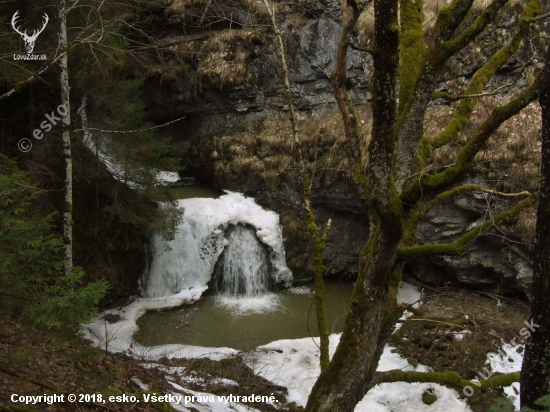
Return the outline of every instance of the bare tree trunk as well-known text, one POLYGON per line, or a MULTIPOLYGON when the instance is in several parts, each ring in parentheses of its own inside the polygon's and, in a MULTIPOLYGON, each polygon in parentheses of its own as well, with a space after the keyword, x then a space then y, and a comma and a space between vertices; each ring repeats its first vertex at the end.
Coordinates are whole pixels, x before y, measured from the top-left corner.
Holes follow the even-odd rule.
POLYGON ((67 50, 68 46, 66 21, 67 11, 65 0, 61 0, 59 8, 60 30, 60 50, 63 55, 59 62, 61 70, 60 78, 61 96, 61 101, 66 113, 62 118, 62 131, 63 155, 65 162, 65 199, 63 214, 63 221, 64 255, 65 260, 64 271, 66 276, 71 274, 73 267, 73 262, 72 209, 73 200, 72 199, 72 161, 70 131, 71 120, 70 113, 70 94, 67 50))
MULTIPOLYGON (((534 408, 534 402, 541 397, 548 394, 550 381, 550 236, 550 61, 550 49, 549 49, 539 100, 542 110, 542 162, 540 193, 540 199, 537 214, 537 220, 534 259, 534 271, 532 289, 531 316, 530 324, 532 333, 527 341, 521 374, 521 391, 520 398, 522 407, 526 406, 534 408)), ((529 330, 525 330, 525 334, 521 333, 524 337, 528 336, 529 330)))

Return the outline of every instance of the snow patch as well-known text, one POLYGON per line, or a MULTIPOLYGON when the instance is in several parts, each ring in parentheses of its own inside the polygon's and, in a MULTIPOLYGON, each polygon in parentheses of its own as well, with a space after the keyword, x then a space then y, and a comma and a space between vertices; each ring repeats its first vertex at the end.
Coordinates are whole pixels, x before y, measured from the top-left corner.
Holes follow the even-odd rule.
MULTIPOLYGON (((280 340, 258 347, 255 353, 249 354, 249 358, 245 358, 245 362, 259 375, 279 385, 287 387, 288 391, 287 402, 294 402, 300 406, 305 406, 307 399, 316 380, 320 373, 318 344, 320 344, 319 338, 305 338, 290 340, 280 340)), ((397 354, 391 351, 396 348, 387 345, 380 360, 378 371, 384 371, 393 369, 414 370, 421 372, 428 370, 426 366, 420 364, 415 368, 397 354)), ((339 342, 341 334, 334 334, 329 336, 329 356, 333 355, 339 342)))
POLYGON ((417 383, 396 382, 392 383, 383 383, 375 386, 356 406, 355 412, 459 412, 471 411, 470 407, 465 407, 455 402, 454 397, 458 397, 458 393, 454 390, 452 390, 438 384, 426 383, 417 383), (431 405, 426 405, 422 400, 422 394, 428 390, 438 397, 437 401, 431 405))
POLYGON ((413 307, 418 309, 419 302, 421 295, 420 289, 416 286, 412 284, 405 282, 400 282, 396 298, 398 304, 404 303, 408 304, 412 304, 414 303, 413 307))

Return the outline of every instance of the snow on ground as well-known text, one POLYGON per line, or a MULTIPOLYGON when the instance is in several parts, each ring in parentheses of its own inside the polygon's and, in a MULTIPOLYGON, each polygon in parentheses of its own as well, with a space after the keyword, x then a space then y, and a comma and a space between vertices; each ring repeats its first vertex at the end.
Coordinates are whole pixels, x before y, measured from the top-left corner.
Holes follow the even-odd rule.
POLYGON ((157 174, 157 178, 161 184, 168 185, 166 184, 178 182, 181 178, 178 172, 162 171, 158 171, 157 174))
MULTIPOLYGON (((521 371, 524 353, 524 344, 514 346, 502 340, 502 344, 501 349, 498 354, 496 353, 489 353, 487 356, 487 363, 490 370, 494 373, 498 372, 503 373, 508 373, 521 371)), ((508 387, 504 388, 504 392, 509 396, 514 397, 514 404, 516 411, 520 411, 520 402, 519 397, 520 387, 520 383, 516 382, 508 387)))
POLYGON ((207 393, 194 391, 183 387, 168 379, 168 383, 178 391, 173 393, 173 395, 182 396, 195 397, 195 399, 200 399, 202 400, 193 402, 192 398, 189 402, 182 401, 179 403, 171 403, 175 410, 185 412, 189 411, 208 412, 225 412, 229 411, 236 412, 259 412, 257 409, 233 402, 225 401, 218 396, 207 393))
MULTIPOLYGON (((289 395, 286 400, 302 406, 306 404, 308 396, 320 372, 319 361, 319 338, 305 338, 290 340, 279 340, 260 347, 244 361, 259 375, 279 385, 287 387, 289 395)), ((391 351, 395 349, 387 344, 380 360, 378 370, 383 371, 397 369, 424 372, 429 370, 424 364, 414 367, 398 354, 391 351)), ((418 385, 413 385, 407 394, 414 405, 418 397, 421 403, 422 391, 418 385)), ((340 338, 341 334, 334 334, 330 336, 329 355, 333 355, 340 338)), ((356 408, 356 412, 371 411, 373 400, 372 396, 361 410, 356 408)), ((442 399, 442 409, 433 409, 429 411, 455 411, 442 399)), ((455 391, 449 390, 444 399, 451 399, 449 393, 453 393, 458 396, 455 391)), ((387 395, 388 391, 386 390, 380 393, 381 401, 387 395)), ((438 385, 431 385, 435 388, 438 387, 442 393, 447 389, 438 385)), ((388 411, 392 409, 380 409, 380 411, 388 411)))
POLYGON ((413 307, 418 308, 420 297, 421 299, 421 293, 417 286, 411 284, 406 282, 401 282, 398 287, 398 292, 396 297, 398 304, 403 303, 413 304, 414 303, 413 307))
POLYGON ((88 324, 84 325, 81 332, 84 338, 90 340, 94 346, 114 352, 123 352, 141 359, 155 360, 165 356, 169 358, 187 358, 206 357, 216 360, 224 359, 238 353, 236 349, 226 348, 210 348, 186 345, 167 345, 148 347, 141 345, 133 340, 133 336, 138 329, 136 322, 146 311, 151 310, 167 309, 196 302, 208 287, 204 286, 180 291, 179 293, 158 298, 139 298, 127 306, 120 309, 113 309, 105 311, 102 315, 91 320, 88 324), (109 315, 121 317, 118 321, 111 323, 104 318, 109 315))
MULTIPOLYGON (((288 388, 288 401, 305 407, 308 396, 320 372, 319 361, 319 338, 305 338, 290 340, 279 340, 260 347, 245 360, 252 369, 261 376, 277 384, 288 388)), ((468 407, 453 400, 459 395, 456 391, 437 384, 396 382, 378 385, 357 405, 355 412, 457 412, 471 411, 468 407), (428 406, 422 402, 423 391, 431 389, 438 399, 434 404, 428 406)), ((379 362, 378 371, 386 371, 395 369, 424 372, 430 370, 424 365, 413 366, 398 354, 393 352, 394 348, 387 344, 379 362)), ((399 288, 400 293, 399 298, 400 302, 415 303, 420 297, 420 293, 415 286, 407 284, 399 288)), ((341 334, 334 334, 330 336, 329 355, 333 355, 339 341, 341 334)), ((413 314, 409 312, 404 314, 405 319, 413 314)))
MULTIPOLYGON (((148 310, 159 310, 192 303, 199 299, 207 287, 198 287, 184 290, 177 294, 158 298, 140 298, 124 308, 108 310, 105 315, 118 315, 121 319, 111 324, 99 317, 84 327, 83 335, 97 346, 105 349, 105 341, 109 350, 115 352, 124 352, 143 360, 154 360, 165 356, 169 358, 188 358, 207 357, 216 361, 236 355, 239 351, 229 348, 209 348, 185 345, 166 345, 146 347, 133 341, 132 337, 137 329, 136 320, 148 310)), ((309 394, 320 372, 319 363, 319 338, 305 338, 290 340, 280 340, 258 347, 255 352, 241 354, 248 366, 261 376, 288 389, 288 401, 305 406, 309 394)), ((437 384, 396 382, 376 385, 356 407, 355 412, 472 412, 465 402, 458 400, 459 396, 456 391, 437 384), (422 394, 429 389, 439 398, 435 403, 429 406, 422 402, 422 394)), ((225 411, 252 412, 257 410, 244 405, 230 402, 225 404, 213 395, 195 392, 168 381, 176 390, 175 395, 213 397, 215 401, 189 403, 185 405, 173 403, 174 410, 187 411, 191 410, 220 412, 225 411)), ((518 352, 518 347, 502 342, 501 354, 489 353, 487 359, 488 368, 494 372, 507 373, 521 370, 523 351, 518 352)), ((378 371, 397 369, 424 372, 429 370, 425 365, 413 366, 398 354, 393 352, 394 348, 387 344, 379 362, 378 371)), ((414 285, 402 284, 399 288, 398 301, 412 304, 420 298, 420 293, 414 285)), ((334 354, 341 334, 334 334, 330 337, 329 356, 334 354)), ((508 395, 517 397, 515 390, 519 391, 519 384, 515 383, 504 390, 508 395)), ((173 368, 166 373, 177 373, 181 376, 185 375, 184 368, 173 368)), ((196 383, 196 378, 188 374, 187 381, 196 383)), ((303 293, 302 289, 294 287, 293 293, 303 293)), ((405 311, 402 321, 413 314, 405 311)), ((519 410, 519 402, 516 398, 516 410, 519 410)), ((225 382, 230 385, 235 383, 225 382)))
POLYGON ((457 395, 456 391, 437 384, 427 383, 417 383, 396 382, 392 383, 384 383, 376 386, 371 390, 355 408, 355 412, 459 412, 472 411, 468 406, 465 410, 465 405, 458 403, 454 400, 457 395), (430 406, 426 405, 422 400, 422 394, 428 390, 432 393, 437 396, 438 400, 430 406))

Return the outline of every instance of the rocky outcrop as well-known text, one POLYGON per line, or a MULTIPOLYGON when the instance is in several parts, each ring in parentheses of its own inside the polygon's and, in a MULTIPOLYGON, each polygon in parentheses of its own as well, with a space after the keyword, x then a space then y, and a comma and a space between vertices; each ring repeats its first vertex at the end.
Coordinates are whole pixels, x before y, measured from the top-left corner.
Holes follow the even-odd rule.
MULTIPOLYGON (((311 264, 312 252, 305 225, 298 183, 291 166, 277 172, 274 181, 267 181, 259 171, 267 168, 267 160, 278 156, 282 150, 260 141, 255 145, 236 143, 222 153, 217 142, 244 131, 263 139, 262 122, 275 119, 283 123, 288 120, 288 109, 284 96, 281 67, 270 29, 254 45, 246 64, 251 82, 227 88, 202 85, 199 94, 189 101, 189 96, 196 94, 197 74, 192 72, 168 86, 146 85, 149 120, 159 124, 185 115, 186 119, 162 130, 165 135, 173 137, 172 154, 182 157, 185 163, 185 175, 191 175, 210 185, 243 193, 256 198, 258 203, 279 213, 283 222, 287 262, 296 279, 306 279, 312 276, 311 264), (256 169, 229 167, 233 155, 256 165, 256 169)), ((290 70, 290 77, 299 120, 337 113, 330 77, 335 67, 336 48, 340 29, 338 1, 318 1, 318 17, 298 24, 285 17, 282 27, 290 70)), ((479 238, 462 257, 438 257, 411 262, 409 266, 415 276, 428 283, 442 284, 447 282, 464 284, 496 291, 520 291, 528 294, 532 270, 527 247, 511 242, 504 242, 497 231, 479 238)), ((325 258, 330 276, 352 278, 357 275, 358 254, 369 234, 368 218, 361 206, 355 187, 342 172, 328 173, 318 172, 314 181, 313 205, 321 227, 330 217, 333 221, 325 258)), ((440 243, 454 240, 493 211, 505 206, 506 202, 496 202, 479 193, 467 193, 449 200, 432 210, 418 229, 417 243, 440 243)), ((367 106, 371 98, 369 75, 372 71, 372 60, 369 54, 350 50, 348 58, 348 94, 357 107, 367 106)), ((440 90, 462 86, 491 52, 502 43, 489 36, 482 39, 476 60, 463 53, 449 61, 451 85, 442 84, 440 90)), ((493 89, 517 74, 517 59, 505 67, 488 88, 493 89)), ((499 29, 492 37, 504 38, 506 33, 499 29)), ((282 139, 289 139, 280 129, 276 134, 282 139)), ((314 162, 318 160, 316 155, 308 159, 314 162)))
MULTIPOLYGON (((495 293, 521 292, 529 296, 532 279, 532 262, 527 245, 510 239, 501 228, 497 227, 476 239, 463 255, 457 257, 439 256, 419 259, 410 263, 409 267, 415 276, 428 284, 439 285, 449 284, 454 285, 460 284, 495 293)), ((419 225, 416 236, 416 244, 451 243, 492 216, 512 206, 514 201, 507 201, 484 192, 465 192, 443 202, 430 211, 419 225)))
MULTIPOLYGON (((192 75, 180 78, 171 86, 160 86, 150 83, 146 85, 149 120, 159 123, 185 116, 183 121, 164 131, 178 142, 227 135, 249 128, 260 120, 273 117, 286 118, 288 110, 283 85, 280 59, 274 46, 274 41, 271 34, 266 33, 265 42, 248 61, 247 67, 254 81, 249 84, 237 86, 226 91, 207 88, 203 88, 201 95, 190 103, 184 101, 196 86, 192 75)), ((282 29, 290 67, 290 75, 295 103, 298 112, 307 113, 336 109, 336 104, 330 80, 331 73, 335 68, 336 50, 340 27, 338 23, 326 18, 313 20, 299 28, 289 23, 283 25, 282 29)), ((350 50, 348 61, 348 75, 351 100, 357 105, 365 104, 371 99, 370 86, 367 75, 372 69, 372 58, 368 54, 350 50)))

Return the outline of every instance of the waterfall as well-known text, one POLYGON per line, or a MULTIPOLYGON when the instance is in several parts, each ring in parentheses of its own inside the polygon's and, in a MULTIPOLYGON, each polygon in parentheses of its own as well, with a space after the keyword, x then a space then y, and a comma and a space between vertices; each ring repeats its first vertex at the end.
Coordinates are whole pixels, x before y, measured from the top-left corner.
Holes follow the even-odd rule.
POLYGON ((241 225, 238 225, 231 229, 227 239, 228 243, 222 255, 216 276, 221 287, 222 292, 229 295, 243 295, 247 297, 256 297, 262 295, 267 292, 269 279, 269 267, 268 254, 252 229, 241 225))
POLYGON ((291 286, 292 274, 286 265, 281 228, 278 215, 257 205, 252 198, 247 198, 237 193, 227 192, 218 199, 196 198, 179 200, 179 205, 184 208, 183 220, 178 229, 174 240, 165 245, 159 237, 154 237, 152 241, 153 260, 142 284, 146 297, 159 297, 176 294, 183 290, 207 285, 212 278, 216 265, 223 269, 223 290, 230 294, 239 293, 254 296, 265 292, 269 283, 291 286))

